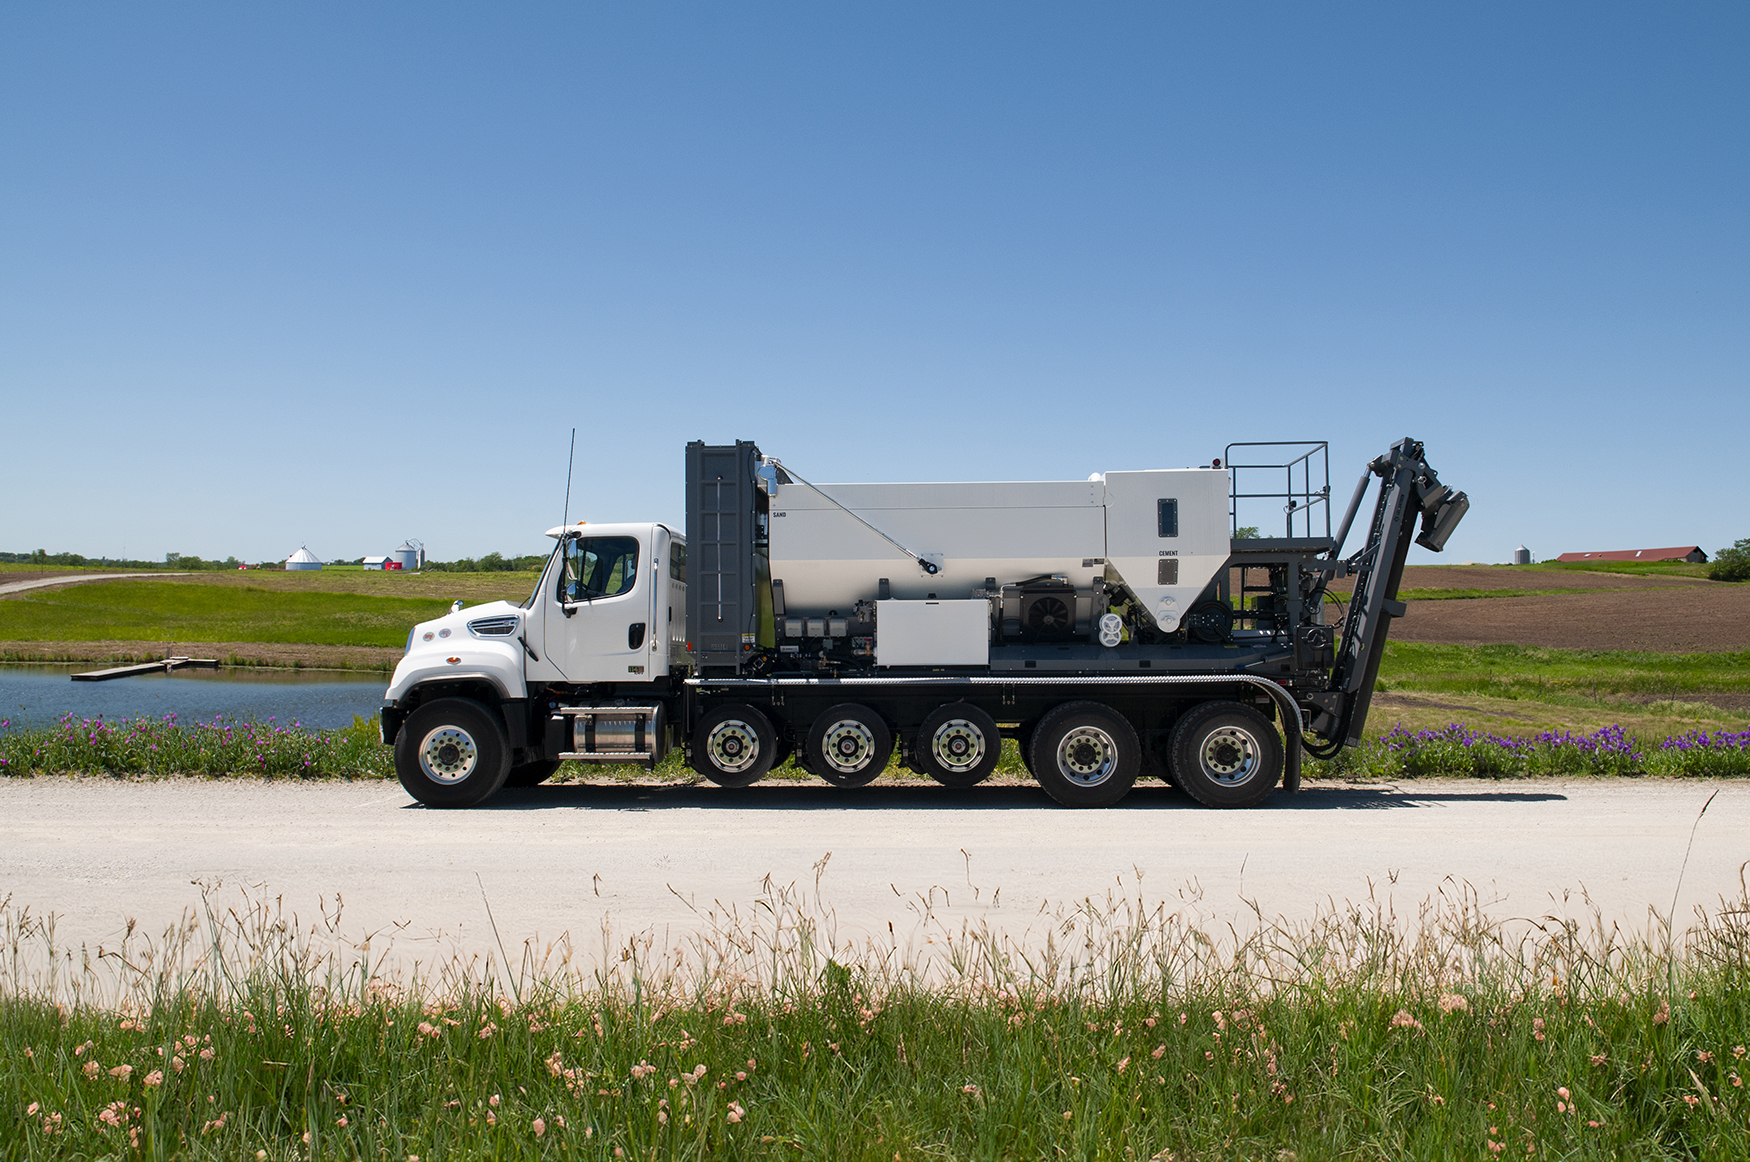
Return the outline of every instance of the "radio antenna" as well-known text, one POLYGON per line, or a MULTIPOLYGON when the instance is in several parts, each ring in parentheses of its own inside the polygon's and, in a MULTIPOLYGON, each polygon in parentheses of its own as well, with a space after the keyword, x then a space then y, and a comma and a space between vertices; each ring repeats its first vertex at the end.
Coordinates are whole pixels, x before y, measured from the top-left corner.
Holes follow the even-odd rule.
POLYGON ((562 527, 569 524, 569 494, 571 486, 575 449, 575 426, 571 430, 570 445, 570 451, 568 458, 567 480, 565 493, 564 514, 562 520, 562 527))

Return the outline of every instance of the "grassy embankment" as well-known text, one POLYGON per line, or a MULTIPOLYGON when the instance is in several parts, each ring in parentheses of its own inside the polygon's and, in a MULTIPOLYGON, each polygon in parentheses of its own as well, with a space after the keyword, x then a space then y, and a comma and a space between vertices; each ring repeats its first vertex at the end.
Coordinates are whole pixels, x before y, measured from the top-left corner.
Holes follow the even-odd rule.
POLYGON ((1697 729, 1743 729, 1750 725, 1750 653, 1680 654, 1565 650, 1507 645, 1466 646, 1388 642, 1369 733, 1400 725, 1416 731, 1441 726, 1459 718, 1473 726, 1499 733, 1533 733, 1546 730, 1592 731, 1614 724, 1641 735, 1697 729))
POLYGON ((412 625, 445 612, 454 598, 475 604, 497 599, 524 600, 535 581, 529 574, 399 574, 360 570, 336 573, 256 572, 203 573, 183 579, 114 581, 32 591, 0 601, 0 661, 135 660, 164 656, 167 645, 182 653, 200 653, 199 643, 217 643, 212 655, 230 663, 385 669, 392 667, 412 625))
POLYGON ((1709 568, 1707 564, 1683 562, 1556 562, 1552 561, 1523 566, 1503 566, 1499 568, 1520 572, 1584 572, 1641 576, 1662 576, 1706 578, 1709 568))
POLYGON ((274 590, 266 587, 129 580, 61 588, 0 602, 0 640, 65 641, 118 640, 162 640, 182 643, 250 641, 326 645, 401 646, 413 623, 442 615, 448 603, 430 597, 370 596, 348 593, 274 590))
POLYGON ((701 915, 700 934, 669 948, 646 936, 604 938, 599 959, 526 942, 519 965, 440 962, 416 980, 381 975, 382 953, 341 941, 337 917, 312 927, 261 903, 218 905, 154 945, 131 932, 101 958, 68 959, 43 920, 0 905, 0 1137, 10 1156, 234 1159, 661 1158, 1074 1158, 1126 1160, 1399 1158, 1741 1158, 1749 1155, 1750 900, 1723 901, 1676 943, 1659 922, 1638 938, 1592 919, 1505 927, 1483 916, 1472 893, 1436 901, 1409 923, 1371 902, 1241 940, 1120 893, 1043 913, 1030 940, 949 928, 920 903, 924 942, 839 939, 816 889, 770 888, 749 915, 701 915))

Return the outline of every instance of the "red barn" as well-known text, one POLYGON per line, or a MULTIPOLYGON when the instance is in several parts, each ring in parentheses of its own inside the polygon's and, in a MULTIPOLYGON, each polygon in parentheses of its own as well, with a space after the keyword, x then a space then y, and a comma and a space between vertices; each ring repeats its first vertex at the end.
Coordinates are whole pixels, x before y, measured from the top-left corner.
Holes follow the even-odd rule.
POLYGON ((1559 562, 1596 562, 1600 561, 1649 562, 1674 562, 1707 563, 1708 557, 1698 546, 1691 545, 1652 549, 1565 553, 1555 558, 1559 562))

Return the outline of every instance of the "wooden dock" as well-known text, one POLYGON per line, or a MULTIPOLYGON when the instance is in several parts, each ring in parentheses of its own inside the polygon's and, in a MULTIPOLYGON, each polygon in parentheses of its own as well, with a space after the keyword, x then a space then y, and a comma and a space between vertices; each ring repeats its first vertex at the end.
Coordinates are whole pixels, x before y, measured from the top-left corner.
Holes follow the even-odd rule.
POLYGON ((127 677, 170 672, 183 668, 217 669, 220 663, 215 659, 200 659, 177 656, 158 661, 130 665, 70 675, 72 681, 104 681, 127 677))

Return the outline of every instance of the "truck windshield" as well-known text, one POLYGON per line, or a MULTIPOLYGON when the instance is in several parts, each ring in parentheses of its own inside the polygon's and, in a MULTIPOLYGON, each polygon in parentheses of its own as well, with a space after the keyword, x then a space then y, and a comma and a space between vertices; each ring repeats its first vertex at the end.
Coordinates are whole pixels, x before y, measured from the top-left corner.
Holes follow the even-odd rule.
POLYGON ((564 568, 561 574, 559 598, 562 602, 573 602, 628 593, 635 586, 637 575, 638 541, 630 537, 576 538, 568 542, 564 568))

